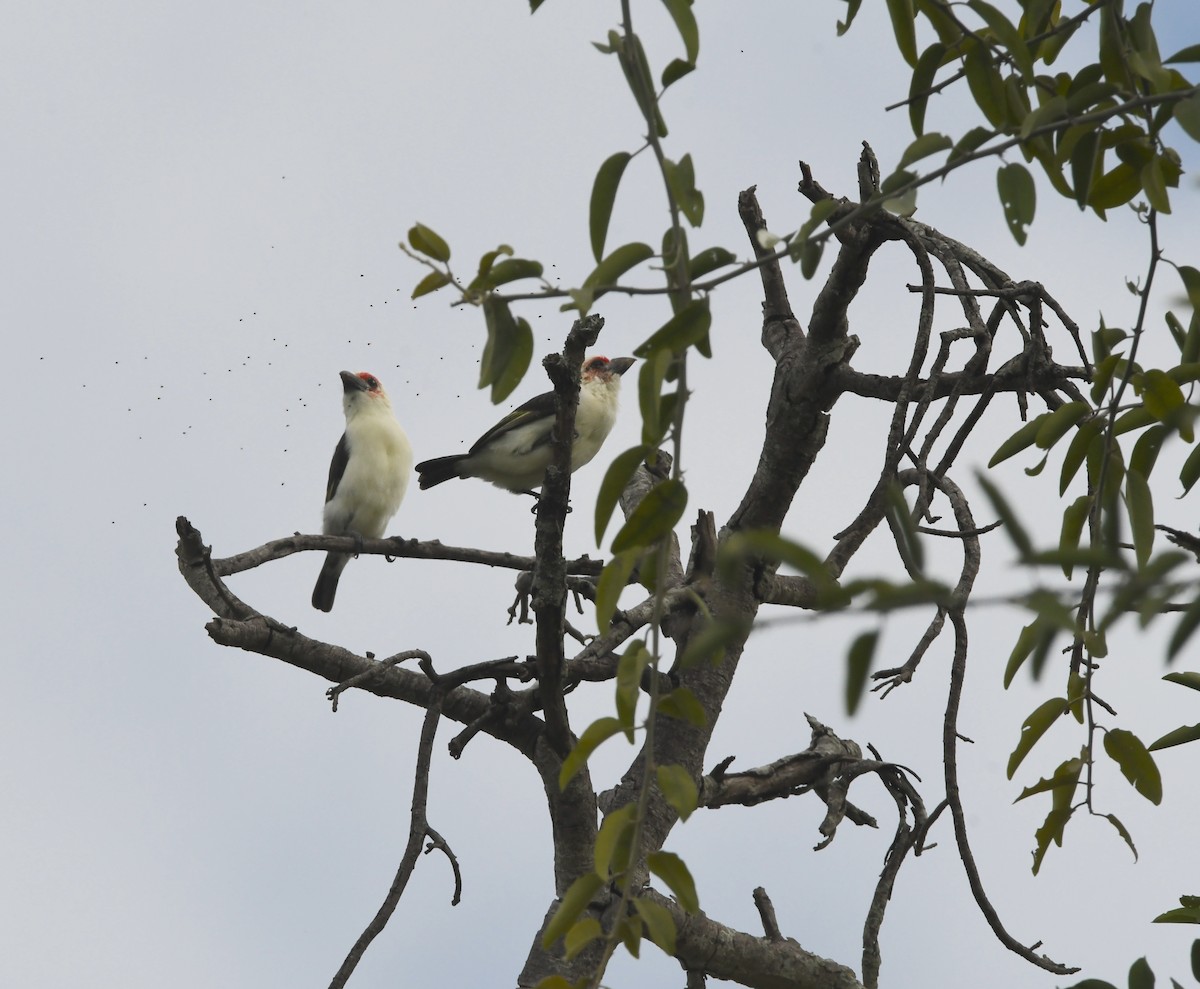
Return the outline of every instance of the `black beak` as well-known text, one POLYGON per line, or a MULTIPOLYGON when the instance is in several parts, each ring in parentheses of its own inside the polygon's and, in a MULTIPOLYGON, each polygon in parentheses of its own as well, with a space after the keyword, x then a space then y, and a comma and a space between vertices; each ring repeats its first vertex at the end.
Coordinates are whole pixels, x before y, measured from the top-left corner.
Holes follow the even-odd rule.
POLYGON ((610 370, 622 376, 637 360, 632 357, 621 357, 610 360, 610 370))
POLYGON ((368 391, 369 387, 365 381, 355 373, 342 370, 340 375, 343 385, 344 392, 363 391, 368 391))

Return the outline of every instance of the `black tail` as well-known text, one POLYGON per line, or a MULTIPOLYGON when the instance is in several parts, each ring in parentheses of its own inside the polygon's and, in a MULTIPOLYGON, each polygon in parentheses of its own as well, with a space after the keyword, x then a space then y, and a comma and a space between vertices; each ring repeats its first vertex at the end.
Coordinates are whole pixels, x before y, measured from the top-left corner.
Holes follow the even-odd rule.
POLYGON ((461 462, 466 459, 465 455, 454 455, 428 460, 416 465, 416 470, 419 475, 419 485, 420 489, 426 489, 453 478, 461 476, 459 469, 461 462))
POLYGON ((312 594, 312 607, 327 613, 332 610, 341 573, 351 558, 347 553, 327 553, 312 594))

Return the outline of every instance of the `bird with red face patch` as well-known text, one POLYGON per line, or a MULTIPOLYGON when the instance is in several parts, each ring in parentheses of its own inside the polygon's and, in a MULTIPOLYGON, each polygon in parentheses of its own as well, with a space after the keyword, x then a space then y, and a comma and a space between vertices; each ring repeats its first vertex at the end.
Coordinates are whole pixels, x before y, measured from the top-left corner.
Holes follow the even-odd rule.
MULTIPOLYGON (((426 489, 454 478, 476 477, 513 492, 534 494, 533 489, 541 486, 552 455, 551 437, 556 418, 554 393, 550 391, 537 396, 516 408, 480 437, 466 453, 431 459, 417 465, 420 489, 426 489)), ((593 356, 583 363, 571 455, 571 472, 593 460, 615 423, 621 377, 634 363, 634 358, 593 356)))
MULTIPOLYGON (((378 378, 368 372, 354 373, 342 370, 343 404, 346 423, 345 430, 334 452, 329 471, 322 531, 328 535, 351 535, 357 538, 381 538, 405 495, 413 462, 412 448, 406 434, 395 417, 389 400, 378 378)), ((341 574, 353 554, 328 552, 312 594, 312 606, 325 612, 331 611, 341 574)))

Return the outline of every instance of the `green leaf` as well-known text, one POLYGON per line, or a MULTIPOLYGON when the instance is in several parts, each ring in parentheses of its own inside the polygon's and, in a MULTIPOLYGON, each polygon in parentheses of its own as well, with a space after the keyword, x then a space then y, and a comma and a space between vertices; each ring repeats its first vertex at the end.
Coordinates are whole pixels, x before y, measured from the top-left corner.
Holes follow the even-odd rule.
POLYGON ((1126 843, 1130 849, 1136 862, 1138 858, 1137 850, 1130 833, 1120 820, 1114 814, 1109 814, 1101 815, 1112 824, 1126 843))
POLYGON ((958 141, 948 157, 948 162, 952 163, 973 153, 995 135, 995 131, 984 127, 975 127, 970 130, 958 141))
POLYGON ((1076 201, 1081 210, 1087 207, 1092 185, 1097 173, 1097 167, 1103 161, 1100 152, 1100 134, 1098 130, 1090 130, 1080 138, 1072 150, 1070 159, 1072 180, 1076 201))
POLYGON ((647 858, 647 864, 651 872, 664 881, 683 909, 689 913, 697 913, 700 908, 693 880, 685 862, 672 852, 659 851, 650 854, 647 858))
POLYGON ((1145 567, 1152 551, 1155 534, 1153 504, 1150 488, 1144 475, 1138 471, 1131 468, 1126 473, 1126 500, 1136 557, 1139 569, 1145 567))
POLYGON ((704 206, 703 194, 695 187, 694 169, 691 154, 685 154, 678 163, 663 159, 664 176, 678 207, 690 224, 694 227, 700 226, 703 220, 704 206))
POLYGON ((618 719, 626 728, 626 737, 631 744, 634 740, 633 731, 643 672, 653 661, 653 657, 643 641, 637 639, 626 650, 618 662, 615 688, 616 692, 615 704, 618 719))
POLYGON ((937 132, 931 132, 918 137, 906 148, 897 166, 898 169, 904 169, 907 165, 936 153, 947 150, 953 147, 953 141, 945 135, 937 132))
POLYGON ((1032 84, 1034 80, 1033 60, 1027 45, 1017 29, 999 10, 982 0, 968 0, 968 6, 982 17, 994 34, 1000 45, 1013 60, 1026 84, 1032 84))
POLYGON ((664 90, 688 74, 695 70, 695 63, 676 58, 671 60, 663 70, 661 78, 662 86, 664 90))
POLYGON ((689 772, 683 766, 673 764, 658 766, 656 773, 656 779, 669 805, 676 810, 681 820, 686 821, 697 807, 699 793, 696 783, 689 772))
POLYGON ((1045 413, 1024 424, 1014 433, 1004 441, 992 456, 987 466, 991 468, 1034 444, 1042 425, 1048 417, 1050 413, 1045 413))
POLYGON ((1142 380, 1142 397, 1145 407, 1158 421, 1171 424, 1176 417, 1177 412, 1187 404, 1180 385, 1163 372, 1155 369, 1145 371, 1142 380))
POLYGON ((1140 177, 1144 192, 1151 206, 1160 213, 1169 214, 1171 210, 1163 162, 1161 158, 1155 157, 1145 164, 1142 168, 1140 177))
POLYGON ((531 328, 524 318, 514 318, 507 303, 495 296, 490 295, 482 302, 488 336, 480 362, 479 388, 492 387, 491 399, 495 404, 503 401, 519 384, 530 364, 533 350, 533 337, 531 328))
POLYGON ((1030 538, 996 485, 979 472, 977 479, 997 514, 1003 523, 1008 536, 1021 555, 1026 557, 1031 555, 1033 548, 1030 538))
POLYGON ((1128 978, 1129 989, 1154 989, 1155 977, 1146 960, 1143 956, 1135 961, 1131 967, 1128 978))
POLYGON ((1118 989, 1107 981, 1089 978, 1081 981, 1069 987, 1065 987, 1065 989, 1118 989))
POLYGON ((637 469, 653 451, 652 447, 640 445, 624 451, 613 460, 606 472, 598 493, 595 512, 595 536, 597 545, 600 545, 604 533, 622 493, 637 469))
POLYGON ((1064 510, 1059 545, 1060 553, 1064 554, 1063 571, 1066 578, 1070 579, 1073 572, 1073 564, 1070 560, 1070 555, 1079 548, 1082 531, 1092 504, 1091 495, 1081 495, 1064 510))
POLYGON ((869 672, 879 635, 878 630, 871 630, 858 635, 851 645, 848 655, 847 665, 846 704, 848 715, 853 716, 861 701, 869 679, 869 672))
MULTIPOLYGON (((1194 903, 1180 908, 1175 908, 1154 918, 1154 923, 1179 923, 1200 924, 1200 903, 1194 903)), ((1197 942, 1193 942, 1193 972, 1197 979, 1200 979, 1200 974, 1197 974, 1196 949, 1197 942)), ((1188 900, 1196 900, 1196 897, 1181 897, 1181 902, 1188 900)))
POLYGON ((918 60, 916 46, 915 17, 912 0, 886 0, 898 49, 910 67, 916 67, 918 60))
POLYGON ((1071 401, 1065 403, 1047 415, 1037 433, 1035 441, 1038 448, 1051 449, 1058 440, 1077 424, 1083 417, 1092 411, 1091 405, 1082 401, 1071 401))
POLYGON ((603 936, 603 930, 598 920, 593 917, 584 917, 569 928, 564 938, 565 958, 569 960, 573 958, 593 941, 603 936))
POLYGON ((1104 736, 1104 750, 1118 765, 1122 773, 1141 795, 1154 804, 1160 804, 1162 797, 1162 783, 1159 771, 1153 759, 1144 745, 1133 733, 1123 729, 1110 729, 1104 736))
POLYGON ((964 66, 970 91, 977 105, 993 127, 998 127, 1005 123, 1006 114, 1002 80, 993 63, 986 45, 978 41, 971 41, 965 49, 964 66))
MULTIPOLYGON (((1196 44, 1185 47, 1167 59, 1163 60, 1165 64, 1180 63, 1200 62, 1200 44, 1196 44)), ((1200 968, 1195 973, 1195 977, 1200 981, 1200 968)))
POLYGON ((1169 640, 1167 658, 1171 662, 1183 647, 1200 624, 1200 597, 1197 597, 1184 612, 1169 640))
POLYGON ((688 266, 689 279, 695 280, 719 268, 734 263, 737 256, 722 247, 711 247, 699 252, 690 259, 688 266))
POLYGON ((574 881, 563 896, 559 906, 547 926, 542 937, 542 948, 547 950, 573 926, 603 884, 603 880, 592 871, 582 875, 574 881))
POLYGON ((1171 673, 1164 675, 1162 679, 1166 681, 1175 683, 1196 690, 1200 691, 1200 672, 1184 672, 1182 673, 1171 673))
POLYGON ((1088 205, 1102 215, 1104 211, 1127 203, 1142 191, 1139 170, 1128 164, 1121 162, 1110 171, 1102 175, 1094 181, 1088 197, 1088 205))
POLYGON ((606 815, 597 835, 594 848, 594 860, 595 874, 606 880, 612 875, 623 873, 630 865, 633 831, 634 833, 637 807, 636 803, 629 803, 606 815))
POLYGON ((682 481, 675 477, 661 482, 651 489, 628 518, 613 541, 612 552, 617 553, 639 546, 649 546, 670 532, 682 516, 687 504, 687 491, 682 481))
POLYGON ((885 514, 899 554, 907 570, 914 574, 920 574, 924 566, 923 548, 911 513, 901 488, 895 482, 890 482, 886 491, 887 503, 885 514))
POLYGON ((602 717, 591 723, 563 761, 558 780, 560 789, 564 790, 570 781, 585 765, 592 752, 602 743, 616 734, 625 730, 622 724, 616 717, 602 717))
POLYGON ((1036 190, 1032 176, 1028 170, 1021 164, 1014 162, 1000 168, 997 174, 998 192, 1008 226, 1018 245, 1023 245, 1026 240, 1026 229, 1033 221, 1036 208, 1036 190))
POLYGON ((1024 789, 1014 802, 1018 802, 1036 794, 1047 792, 1053 793, 1056 801, 1062 804, 1069 804, 1074 792, 1078 785, 1083 762, 1081 758, 1073 758, 1062 763, 1049 778, 1043 778, 1033 785, 1024 789))
POLYGON ((1195 94, 1185 99, 1180 101, 1174 105, 1173 114, 1175 120, 1193 141, 1200 142, 1200 94, 1195 94))
POLYGON ((476 289, 492 288, 524 278, 540 278, 544 270, 543 265, 538 261, 522 258, 512 258, 492 264, 486 273, 472 281, 471 288, 476 289))
POLYGON ((1064 698, 1053 698, 1043 703, 1026 718, 1022 726, 1019 740, 1008 761, 1007 776, 1010 780, 1025 757, 1036 743, 1057 720, 1069 710, 1069 702, 1064 698))
POLYGON ((425 275, 413 290, 411 298, 415 299, 435 291, 451 281, 449 274, 439 271, 432 271, 425 275))
POLYGON ((918 136, 923 133, 925 116, 930 93, 937 71, 944 62, 947 47, 940 42, 935 42, 922 52, 912 74, 909 90, 909 112, 913 133, 918 136))
POLYGON ((634 356, 644 359, 657 351, 669 351, 673 353, 680 353, 694 344, 703 351, 699 344, 707 338, 711 324, 711 314, 709 298, 705 296, 692 302, 669 319, 665 324, 634 350, 634 356))
POLYGON ((411 247, 416 251, 444 263, 449 261, 451 254, 450 249, 444 239, 430 228, 423 224, 417 222, 408 232, 408 240, 411 247))
POLYGON ((692 0, 663 0, 664 4, 669 12, 682 39, 685 47, 687 61, 694 63, 697 59, 699 47, 699 31, 692 9, 692 0))
POLYGON ((1132 471, 1137 471, 1148 479, 1151 475, 1163 442, 1169 430, 1164 426, 1159 424, 1146 429, 1138 439, 1130 456, 1128 468, 1132 471))
POLYGON ((654 251, 649 245, 638 242, 631 242, 614 249, 605 259, 601 261, 583 283, 583 287, 597 289, 595 296, 602 294, 601 289, 614 285, 623 274, 654 256, 654 251))
POLYGON ((1183 485, 1184 494, 1188 493, 1200 478, 1200 446, 1196 446, 1187 457, 1180 471, 1180 480, 1183 485))
POLYGON ((622 554, 615 555, 605 566, 598 578, 596 588, 596 603, 597 626, 602 632, 608 628, 616 609, 620 595, 629 582, 629 578, 641 555, 640 550, 635 549, 622 554))
POLYGON ((674 956, 677 931, 672 915, 666 907, 652 901, 639 897, 632 902, 645 927, 647 937, 669 956, 674 956))
POLYGON ((1067 448, 1060 474, 1060 496, 1064 494, 1086 457, 1087 452, 1093 439, 1099 434, 1102 428, 1102 422, 1097 419, 1091 419, 1081 425, 1067 448))
POLYGON ((1194 741, 1200 740, 1200 724, 1189 726, 1183 726, 1167 733, 1155 741, 1148 747, 1150 751, 1155 751, 1194 741))
POLYGON ((598 264, 602 259, 604 245, 619 184, 625 169, 632 156, 626 152, 619 152, 612 155, 603 162, 595 178, 591 194, 589 213, 589 227, 592 251, 598 264))
POLYGON ((703 707, 692 691, 687 686, 680 686, 660 698, 658 702, 658 712, 667 716, 686 721, 696 727, 704 727, 707 723, 707 716, 703 707))
POLYGON ((726 619, 715 619, 704 626, 699 633, 690 637, 686 648, 678 660, 679 669, 684 670, 706 663, 717 665, 724 660, 729 646, 735 642, 745 637, 746 627, 743 623, 726 619))

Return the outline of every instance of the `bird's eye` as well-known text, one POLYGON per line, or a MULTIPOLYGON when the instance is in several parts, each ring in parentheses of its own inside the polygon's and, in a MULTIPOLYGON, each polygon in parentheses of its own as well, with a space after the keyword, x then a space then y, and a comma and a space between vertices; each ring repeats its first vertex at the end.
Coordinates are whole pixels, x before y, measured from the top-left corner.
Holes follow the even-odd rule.
POLYGON ((371 375, 367 375, 364 380, 365 380, 369 387, 369 388, 373 390, 378 388, 379 384, 378 379, 371 375))

